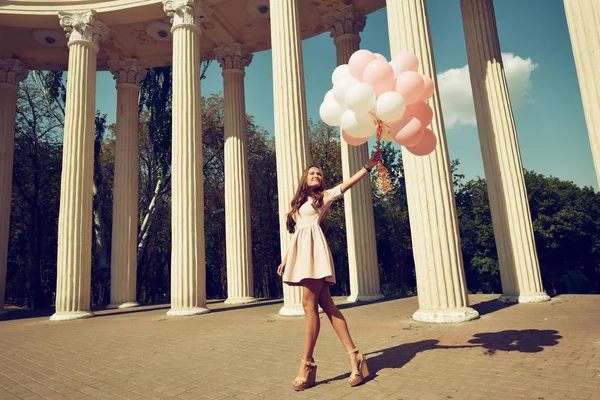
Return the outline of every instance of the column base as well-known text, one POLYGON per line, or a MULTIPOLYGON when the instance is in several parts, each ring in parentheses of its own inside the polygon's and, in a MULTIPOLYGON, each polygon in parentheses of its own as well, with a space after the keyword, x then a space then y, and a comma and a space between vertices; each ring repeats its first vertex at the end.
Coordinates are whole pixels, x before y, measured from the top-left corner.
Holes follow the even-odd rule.
POLYGON ((127 308, 136 307, 140 306, 140 304, 136 302, 126 302, 124 303, 112 303, 107 306, 106 305, 106 309, 120 309, 127 308))
POLYGON ((258 301, 256 298, 252 297, 241 297, 235 298, 227 298, 224 303, 225 304, 229 304, 233 305, 240 304, 244 304, 256 302, 258 301))
POLYGON ((375 301, 383 299, 385 296, 381 294, 377 294, 375 295, 350 295, 347 299, 348 302, 364 302, 375 301))
POLYGON ((288 306, 284 306, 279 310, 279 314, 283 316, 303 316, 305 313, 302 305, 288 306))
POLYGON ((170 309, 167 313, 168 316, 188 316, 204 314, 209 312, 211 311, 207 308, 199 307, 190 307, 192 308, 170 309))
POLYGON ((465 307, 461 308, 457 308, 430 310, 417 310, 413 315, 413 319, 417 321, 431 323, 452 323, 465 322, 479 318, 479 313, 475 310, 469 307, 465 307))
POLYGON ((50 318, 51 321, 61 321, 72 320, 83 319, 87 318, 94 317, 95 314, 93 312, 83 311, 74 311, 76 312, 71 312, 59 313, 57 312, 53 314, 50 318))
POLYGON ((536 303, 545 302, 550 300, 550 298, 547 294, 542 292, 543 293, 539 293, 528 295, 501 295, 498 300, 505 303, 536 303))

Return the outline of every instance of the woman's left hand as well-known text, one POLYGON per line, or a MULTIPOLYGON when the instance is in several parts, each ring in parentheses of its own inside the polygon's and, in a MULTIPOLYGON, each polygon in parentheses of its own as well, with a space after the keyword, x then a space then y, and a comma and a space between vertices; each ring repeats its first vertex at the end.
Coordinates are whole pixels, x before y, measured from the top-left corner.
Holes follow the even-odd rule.
POLYGON ((382 159, 381 152, 378 150, 372 155, 367 164, 367 166, 370 170, 371 169, 376 166, 381 159, 382 159))

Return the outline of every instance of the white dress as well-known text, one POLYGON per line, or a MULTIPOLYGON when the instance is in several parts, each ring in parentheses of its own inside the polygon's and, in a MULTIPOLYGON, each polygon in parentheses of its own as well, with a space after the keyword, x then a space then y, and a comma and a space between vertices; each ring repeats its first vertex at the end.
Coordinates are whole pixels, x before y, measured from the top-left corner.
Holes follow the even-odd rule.
POLYGON ((317 209, 312 206, 313 201, 310 197, 294 216, 296 224, 294 233, 289 246, 283 279, 286 284, 294 286, 301 285, 301 281, 308 278, 315 279, 325 278, 327 283, 332 284, 336 283, 333 259, 324 234, 320 226, 323 216, 334 200, 339 199, 342 195, 341 184, 333 188, 324 191, 323 204, 321 208, 317 209))

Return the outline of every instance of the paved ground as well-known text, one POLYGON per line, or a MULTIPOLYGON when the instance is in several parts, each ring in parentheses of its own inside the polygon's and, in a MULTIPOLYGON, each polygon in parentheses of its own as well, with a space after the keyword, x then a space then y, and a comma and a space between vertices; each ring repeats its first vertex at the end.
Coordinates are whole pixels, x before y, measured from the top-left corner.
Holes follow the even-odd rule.
POLYGON ((230 307, 217 302, 209 304, 214 312, 196 317, 166 317, 167 306, 142 307, 131 311, 100 311, 93 319, 65 322, 50 322, 47 316, 39 317, 26 312, 13 312, 0 318, 0 399, 147 399, 257 399, 311 398, 321 399, 600 399, 600 296, 560 296, 547 303, 504 307, 489 296, 472 296, 471 301, 482 315, 481 319, 467 323, 448 325, 432 325, 414 322, 410 317, 417 306, 416 298, 390 300, 357 306, 342 305, 356 343, 369 356, 369 367, 375 378, 353 389, 346 382, 349 366, 344 352, 325 316, 315 356, 318 366, 317 386, 303 393, 293 393, 291 382, 297 371, 302 346, 303 322, 302 318, 284 318, 277 314, 282 303, 270 301, 247 307, 230 307))

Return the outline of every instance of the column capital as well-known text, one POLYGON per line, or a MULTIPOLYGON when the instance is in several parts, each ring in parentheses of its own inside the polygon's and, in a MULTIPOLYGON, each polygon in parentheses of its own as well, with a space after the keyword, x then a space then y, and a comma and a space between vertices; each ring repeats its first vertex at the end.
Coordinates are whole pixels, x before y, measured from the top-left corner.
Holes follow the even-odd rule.
POLYGON ((124 84, 131 84, 136 86, 140 86, 141 81, 145 78, 147 71, 139 62, 139 60, 132 58, 127 59, 111 60, 108 63, 110 72, 112 73, 117 85, 124 84))
POLYGON ((20 82, 24 80, 28 76, 29 70, 25 69, 22 65, 20 60, 16 59, 8 58, 0 58, 0 84, 4 83, 13 85, 18 87, 20 82))
POLYGON ((215 47, 214 50, 215 57, 222 67, 223 71, 230 69, 238 69, 243 71, 251 62, 253 58, 253 54, 243 45, 239 43, 234 43, 234 44, 215 47))
POLYGON ((213 10, 206 5, 205 5, 203 0, 163 0, 163 8, 165 12, 171 19, 172 29, 183 26, 196 27, 199 33, 202 22, 207 21, 211 18, 213 10))
POLYGON ((359 35, 364 29, 366 22, 366 16, 355 8, 354 4, 349 4, 340 9, 336 10, 321 17, 326 29, 329 29, 331 38, 336 38, 341 35, 350 34, 359 35))
POLYGON ((60 24, 66 33, 66 37, 69 39, 68 44, 69 45, 76 42, 88 42, 97 46, 100 42, 104 41, 108 36, 110 29, 98 18, 95 9, 83 12, 59 12, 58 15, 60 24))

